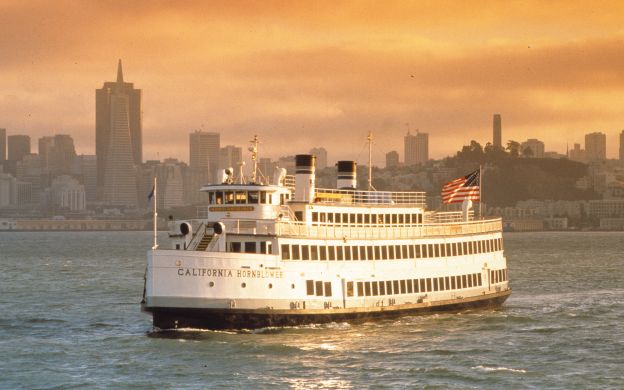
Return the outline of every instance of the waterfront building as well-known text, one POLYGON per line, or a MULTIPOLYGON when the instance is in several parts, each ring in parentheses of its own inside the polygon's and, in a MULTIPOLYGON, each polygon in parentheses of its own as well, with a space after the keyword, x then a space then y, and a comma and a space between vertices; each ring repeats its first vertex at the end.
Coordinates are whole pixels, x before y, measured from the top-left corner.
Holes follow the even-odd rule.
POLYGON ((108 94, 110 110, 108 140, 106 147, 106 156, 103 160, 104 168, 103 195, 105 204, 123 207, 138 207, 137 181, 132 133, 130 126, 130 106, 131 96, 126 92, 121 70, 121 61, 119 65, 117 84, 108 94))
POLYGON ((309 153, 316 156, 317 169, 323 169, 327 168, 328 164, 328 154, 326 149, 322 147, 316 147, 311 149, 309 153))
POLYGON ((499 114, 494 114, 493 117, 493 141, 492 143, 494 147, 500 148, 502 149, 502 123, 501 115, 499 114))
POLYGON ((529 139, 521 144, 520 153, 522 155, 531 158, 544 158, 544 143, 537 139, 529 139))
POLYGON ((59 134, 52 136, 47 136, 43 137, 38 140, 38 150, 42 166, 43 169, 48 171, 52 177, 70 174, 72 169, 73 162, 76 156, 73 138, 71 136, 63 134, 59 134))
POLYGON ((128 126, 131 155, 133 163, 137 165, 142 162, 142 113, 141 108, 142 90, 134 88, 134 84, 123 80, 123 76, 121 60, 118 61, 117 82, 104 82, 103 87, 96 90, 96 151, 98 175, 97 173, 98 186, 102 188, 104 185, 104 179, 107 160, 109 156, 109 145, 111 141, 111 134, 113 130, 114 122, 113 117, 115 108, 113 104, 113 96, 123 95, 127 101, 126 106, 126 113, 128 126))
POLYGON ((404 153, 405 165, 425 164, 429 160, 428 147, 428 133, 422 133, 417 130, 417 134, 413 135, 408 131, 407 135, 404 138, 404 153))
POLYGON ((31 150, 30 137, 27 135, 11 135, 7 137, 8 151, 8 160, 18 162, 16 161, 21 161, 23 157, 30 154, 31 150))
POLYGON ((96 202, 98 197, 97 190, 97 155, 79 155, 74 160, 72 171, 72 175, 79 178, 79 180, 84 187, 87 202, 96 202))
POLYGON ((21 160, 17 162, 16 175, 18 182, 22 183, 22 189, 18 191, 18 200, 21 205, 29 204, 33 205, 39 205, 40 201, 40 194, 44 187, 43 177, 44 171, 42 168, 40 157, 36 154, 29 154, 24 156, 21 160))
POLYGON ((587 161, 586 160, 585 150, 581 148, 580 144, 576 143, 575 142, 573 149, 569 151, 569 159, 573 161, 583 162, 587 161))
MULTIPOLYGON (((619 158, 620 162, 624 162, 624 130, 622 130, 619 136, 619 158)), ((0 136, 1 138, 1 133, 0 136)))
POLYGON ((606 134, 599 132, 593 132, 595 133, 585 134, 585 152, 587 161, 602 161, 606 160, 606 134))
POLYGON ((17 182, 16 178, 9 174, 5 173, 0 173, 0 208, 11 207, 17 205, 17 182))
POLYGON ((68 175, 61 175, 53 179, 50 187, 44 191, 44 196, 49 210, 53 210, 55 212, 77 212, 86 210, 86 195, 84 185, 80 184, 76 179, 68 175))
POLYGON ((391 167, 395 167, 399 165, 399 155, 397 151, 391 151, 387 153, 386 154, 386 168, 391 167))

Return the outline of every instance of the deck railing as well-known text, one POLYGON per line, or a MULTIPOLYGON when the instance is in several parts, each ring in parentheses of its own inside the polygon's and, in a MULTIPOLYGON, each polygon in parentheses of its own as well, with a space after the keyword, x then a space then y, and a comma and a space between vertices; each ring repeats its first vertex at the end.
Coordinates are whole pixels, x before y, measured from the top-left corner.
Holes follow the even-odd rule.
POLYGON ((304 237, 323 239, 334 239, 338 238, 349 239, 395 239, 421 237, 449 236, 495 232, 501 231, 502 227, 501 218, 496 219, 478 220, 463 222, 436 223, 417 226, 360 226, 318 225, 308 224, 304 222, 276 221, 263 220, 255 221, 232 219, 223 219, 227 232, 247 234, 274 234, 279 236, 304 237))
POLYGON ((396 204, 415 206, 424 208, 426 204, 426 192, 402 192, 380 191, 348 190, 317 188, 315 192, 315 203, 322 203, 352 205, 356 204, 373 205, 398 205, 396 204))

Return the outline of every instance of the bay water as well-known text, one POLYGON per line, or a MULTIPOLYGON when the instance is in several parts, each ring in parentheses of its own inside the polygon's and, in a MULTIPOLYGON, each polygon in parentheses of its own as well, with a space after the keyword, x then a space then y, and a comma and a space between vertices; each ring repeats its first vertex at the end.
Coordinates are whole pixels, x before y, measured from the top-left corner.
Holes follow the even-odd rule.
POLYGON ((404 388, 527 388, 531 389, 624 388, 624 234, 595 232, 505 234, 504 241, 513 293, 501 309, 416 316, 351 325, 343 323, 237 332, 197 331, 153 332, 149 315, 139 311, 147 251, 151 245, 151 232, 0 232, 0 389, 143 389, 404 388))

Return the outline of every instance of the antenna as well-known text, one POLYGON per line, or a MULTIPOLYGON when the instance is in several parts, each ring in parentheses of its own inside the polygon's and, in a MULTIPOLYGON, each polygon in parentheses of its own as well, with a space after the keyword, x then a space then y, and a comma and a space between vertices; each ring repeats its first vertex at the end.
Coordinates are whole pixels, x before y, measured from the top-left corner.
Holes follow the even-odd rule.
POLYGON ((251 157, 253 164, 252 174, 251 179, 251 183, 257 184, 256 183, 257 178, 258 160, 258 151, 259 139, 257 135, 254 135, 254 139, 250 141, 251 145, 248 149, 251 153, 251 157))

